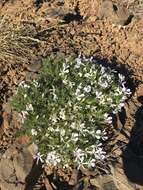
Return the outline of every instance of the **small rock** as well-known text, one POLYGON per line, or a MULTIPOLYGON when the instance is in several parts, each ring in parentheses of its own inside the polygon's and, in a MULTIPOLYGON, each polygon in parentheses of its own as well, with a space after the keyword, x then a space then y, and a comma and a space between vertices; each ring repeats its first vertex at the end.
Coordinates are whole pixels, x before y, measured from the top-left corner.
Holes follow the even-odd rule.
POLYGON ((114 172, 113 176, 114 182, 118 188, 120 190, 122 189, 127 190, 134 190, 134 185, 129 182, 125 174, 123 169, 119 167, 115 167, 117 168, 114 168, 114 172))
POLYGON ((23 184, 17 183, 19 184, 12 183, 8 183, 4 181, 3 181, 1 182, 0 183, 0 190, 25 190, 25 188, 23 184))
POLYGON ((110 0, 106 0, 102 2, 99 9, 98 16, 99 19, 105 18, 109 19, 112 23, 123 26, 129 24, 131 22, 132 16, 125 7, 122 6, 124 5, 119 4, 115 4, 110 0))
POLYGON ((10 159, 14 157, 14 154, 15 156, 18 152, 19 151, 15 148, 17 147, 12 146, 10 147, 9 147, 3 155, 2 157, 6 159, 10 159))
POLYGON ((102 190, 134 190, 133 185, 129 183, 124 173, 123 169, 118 168, 114 168, 112 169, 113 174, 112 175, 108 175, 98 176, 90 180, 91 185, 95 186, 97 189, 102 190))
POLYGON ((99 182, 97 178, 92 178, 94 179, 90 179, 90 181, 91 185, 99 189, 100 189, 100 185, 99 182))
POLYGON ((42 66, 41 60, 35 60, 35 62, 27 66, 27 70, 31 72, 39 72, 39 71, 42 66))
POLYGON ((23 148, 23 150, 18 154, 14 157, 13 162, 16 175, 18 179, 18 181, 23 182, 25 182, 26 176, 28 175, 32 168, 33 164, 33 156, 29 150, 27 148, 23 148))
POLYGON ((7 159, 3 159, 3 157, 0 162, 0 180, 5 181, 11 182, 15 182, 16 180, 16 176, 14 174, 14 168, 12 160, 7 159))
POLYGON ((70 184, 68 185, 72 185, 72 186, 77 184, 78 180, 78 170, 74 169, 72 172, 71 178, 70 179, 68 183, 70 184))

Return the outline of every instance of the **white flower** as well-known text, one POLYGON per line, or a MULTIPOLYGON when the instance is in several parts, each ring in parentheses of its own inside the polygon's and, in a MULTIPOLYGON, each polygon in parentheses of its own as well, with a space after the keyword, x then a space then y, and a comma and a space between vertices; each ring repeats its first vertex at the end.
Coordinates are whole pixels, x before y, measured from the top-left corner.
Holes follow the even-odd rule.
POLYGON ((59 115, 62 120, 66 120, 65 110, 62 108, 60 111, 59 115))
POLYGON ((85 127, 85 123, 80 123, 79 125, 80 129, 83 129, 85 127))
MULTIPOLYGON (((59 126, 55 128, 54 131, 60 133, 61 129, 59 126)), ((65 132, 63 131, 62 131, 63 133, 65 132)))
POLYGON ((38 166, 39 160, 42 164, 44 162, 42 158, 44 156, 39 153, 41 152, 38 152, 34 157, 35 160, 36 158, 36 163, 38 166))
POLYGON ((103 161, 101 160, 103 160, 107 157, 105 155, 106 153, 107 152, 103 151, 103 148, 99 147, 97 147, 95 152, 94 153, 95 159, 103 161))
POLYGON ((68 80, 64 79, 63 80, 63 84, 68 85, 68 80))
POLYGON ((91 77, 91 74, 89 73, 85 73, 84 77, 85 76, 87 78, 91 77))
POLYGON ((103 141, 106 141, 108 139, 107 132, 104 130, 102 133, 102 137, 101 137, 103 141))
POLYGON ((27 96, 27 94, 24 94, 24 98, 28 97, 27 96))
POLYGON ((97 130, 96 133, 98 135, 99 135, 103 132, 101 130, 97 130))
POLYGON ((34 109, 32 105, 33 104, 29 104, 27 105, 26 106, 26 111, 33 111, 34 109))
POLYGON ((97 145, 92 145, 86 150, 88 154, 93 155, 94 155, 94 159, 97 160, 101 160, 101 161, 105 159, 106 157, 106 152, 102 150, 104 149, 101 147, 103 145, 101 143, 97 145))
POLYGON ((101 137, 102 131, 101 130, 97 130, 95 134, 95 137, 99 140, 101 137))
POLYGON ((113 102, 111 101, 113 101, 111 97, 108 97, 106 100, 111 103, 113 102))
POLYGON ((101 66, 101 74, 104 74, 105 72, 105 67, 101 66))
POLYGON ((123 75, 119 73, 118 76, 121 83, 125 80, 125 76, 123 76, 123 75))
POLYGON ((75 94, 76 97, 79 102, 85 95, 83 94, 81 94, 81 92, 80 88, 77 88, 75 94))
POLYGON ((108 82, 111 82, 112 80, 112 79, 111 75, 107 74, 106 77, 108 82))
POLYGON ((124 102, 127 98, 128 97, 124 95, 121 99, 121 102, 124 102))
POLYGON ((21 81, 19 84, 20 88, 21 86, 22 88, 25 83, 25 81, 21 81))
POLYGON ((69 65, 65 63, 63 63, 63 68, 62 73, 64 74, 65 73, 69 73, 69 68, 68 70, 69 66, 69 65))
POLYGON ((65 74, 69 73, 69 65, 65 63, 63 63, 63 68, 61 69, 60 70, 59 76, 65 76, 65 74))
POLYGON ((102 92, 96 91, 95 94, 97 99, 101 98, 102 94, 102 92))
POLYGON ((36 130, 35 129, 31 129, 31 132, 32 136, 36 136, 38 134, 36 130))
POLYGON ((82 77, 82 73, 80 71, 78 74, 79 77, 82 77))
MULTIPOLYGON (((92 64, 91 69, 94 70, 95 70, 95 65, 96 64, 92 64)), ((97 71, 95 71, 95 72, 96 72, 97 71)))
POLYGON ((80 83, 77 88, 80 89, 82 89, 82 83, 80 83))
POLYGON ((92 134, 90 133, 92 132, 87 129, 82 129, 82 135, 85 136, 88 134, 92 134))
POLYGON ((36 87, 38 87, 39 84, 38 83, 35 79, 33 82, 33 85, 36 87))
POLYGON ((77 96, 79 96, 81 92, 79 88, 77 88, 75 94, 77 96))
POLYGON ((118 113, 118 109, 115 109, 113 112, 113 114, 117 114, 118 113))
POLYGON ((107 81, 103 81, 105 82, 101 82, 100 85, 102 88, 106 88, 110 85, 108 85, 107 81))
POLYGON ((58 99, 58 98, 56 94, 56 90, 54 86, 52 86, 51 92, 52 90, 53 99, 54 101, 58 99))
POLYGON ((122 89, 118 87, 116 89, 116 93, 115 91, 114 96, 118 96, 123 94, 122 89))
POLYGON ((61 161, 59 154, 56 153, 56 151, 52 151, 48 153, 46 159, 46 164, 50 165, 57 166, 61 161))
POLYGON ((26 111, 21 111, 21 114, 24 119, 25 119, 28 114, 28 112, 26 111))
POLYGON ((106 100, 104 96, 101 96, 100 99, 100 104, 105 105, 106 104, 106 100))
POLYGON ((63 165, 63 169, 68 169, 69 167, 70 166, 66 163, 67 164, 63 165))
POLYGON ((81 94, 77 96, 77 100, 80 101, 81 99, 85 100, 83 98, 86 96, 83 94, 81 94))
POLYGON ((93 61, 93 56, 91 56, 89 60, 92 64, 93 61))
POLYGON ((88 166, 89 168, 94 167, 95 167, 96 163, 95 165, 96 161, 95 159, 91 159, 88 164, 88 166))
POLYGON ((79 57, 74 60, 76 61, 75 68, 80 68, 80 67, 82 63, 81 58, 80 59, 79 57))
POLYGON ((56 124, 58 120, 57 116, 58 115, 54 114, 50 116, 50 120, 54 123, 52 124, 56 124))
POLYGON ((77 142, 79 138, 79 134, 77 133, 72 133, 71 140, 75 142, 77 142))
POLYGON ((39 117, 39 115, 37 115, 36 118, 37 120, 39 117))
POLYGON ((45 137, 49 137, 49 133, 47 133, 46 132, 45 137))
POLYGON ((61 136, 65 136, 66 131, 64 130, 66 129, 60 129, 60 132, 61 136))
POLYGON ((53 99, 55 102, 58 98, 56 94, 54 92, 53 94, 53 99))
POLYGON ((74 104, 73 109, 75 111, 77 111, 81 108, 79 106, 75 105, 74 104))
POLYGON ((91 107, 91 105, 86 105, 86 108, 90 109, 91 107))
POLYGON ((57 130, 52 127, 50 126, 49 125, 48 130, 51 132, 53 132, 57 130))
POLYGON ((91 92, 91 86, 89 84, 88 86, 84 87, 84 91, 88 93, 91 92))
POLYGON ((88 147, 88 149, 87 147, 85 151, 89 154, 91 155, 95 153, 97 145, 92 145, 88 147))
POLYGON ((104 116, 104 120, 109 124, 113 123, 112 122, 112 117, 108 115, 110 114, 105 113, 104 116))
POLYGON ((29 88, 30 86, 29 85, 24 82, 26 81, 21 81, 19 84, 20 87, 29 88))
POLYGON ((126 95, 128 96, 131 95, 131 91, 132 90, 128 89, 123 85, 122 92, 126 95))
POLYGON ((82 150, 77 148, 74 152, 75 162, 82 163, 83 163, 83 162, 85 158, 85 154, 83 150, 82 152, 82 150))
POLYGON ((67 104, 69 107, 72 107, 72 101, 69 100, 67 104))
POLYGON ((118 111, 122 111, 120 110, 124 107, 124 103, 122 101, 118 106, 118 108, 117 106, 118 111))
POLYGON ((76 122, 72 122, 70 126, 72 130, 73 129, 76 129, 76 122))
POLYGON ((21 111, 20 115, 21 119, 21 123, 23 124, 28 114, 28 112, 26 111, 21 111))
POLYGON ((74 84, 75 86, 74 82, 68 81, 68 86, 71 88, 73 88, 74 84))

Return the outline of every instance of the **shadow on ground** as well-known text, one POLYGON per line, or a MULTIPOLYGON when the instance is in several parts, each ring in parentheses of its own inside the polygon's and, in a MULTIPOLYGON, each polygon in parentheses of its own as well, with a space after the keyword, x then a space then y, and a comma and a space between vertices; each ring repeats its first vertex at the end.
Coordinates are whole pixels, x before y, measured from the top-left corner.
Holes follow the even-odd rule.
POLYGON ((135 115, 135 119, 136 119, 135 125, 132 130, 130 139, 128 144, 126 148, 123 152, 123 165, 125 174, 130 181, 137 184, 142 185, 143 185, 143 96, 140 96, 138 99, 139 102, 142 103, 142 104, 137 111, 135 115))
POLYGON ((36 184, 38 180, 43 172, 42 166, 41 163, 37 164, 34 163, 30 172, 27 176, 25 180, 26 185, 25 186, 25 190, 32 190, 36 184))

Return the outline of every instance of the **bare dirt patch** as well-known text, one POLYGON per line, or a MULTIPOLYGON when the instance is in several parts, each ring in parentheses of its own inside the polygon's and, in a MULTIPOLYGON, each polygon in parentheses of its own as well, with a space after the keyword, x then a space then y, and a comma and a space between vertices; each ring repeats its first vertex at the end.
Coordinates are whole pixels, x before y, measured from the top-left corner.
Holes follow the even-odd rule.
MULTIPOLYGON (((1 129, 0 145, 1 157, 4 151, 13 141, 13 133, 18 126, 17 122, 9 114, 4 106, 6 102, 21 81, 32 76, 39 71, 40 67, 35 68, 39 60, 51 54, 57 54, 62 53, 66 55, 77 55, 82 54, 87 56, 92 55, 102 60, 107 60, 117 68, 121 69, 126 76, 132 73, 131 77, 137 81, 143 82, 143 20, 142 13, 138 14, 136 2, 128 4, 135 15, 130 23, 124 27, 117 24, 114 26, 109 14, 108 18, 98 19, 93 16, 91 20, 85 18, 90 16, 86 0, 81 4, 71 4, 64 6, 63 2, 57 1, 42 2, 37 4, 32 0, 22 1, 16 0, 13 1, 9 0, 0 4, 0 15, 1 19, 0 32, 1 49, 0 56, 0 89, 1 93, 0 97, 1 115, 0 123, 1 129), (34 64, 35 66, 29 67, 34 69, 29 69, 28 65, 34 64), (20 44, 15 44, 18 40, 20 44), (2 23, 3 19, 6 23, 2 23), (21 33, 14 32, 15 30, 21 33), (10 27, 7 26, 11 23, 10 27)), ((137 141, 131 141, 132 137, 131 133, 133 126, 137 130, 133 133, 138 136, 140 130, 143 122, 142 121, 142 85, 140 85, 136 88, 133 96, 126 105, 123 115, 120 115, 116 122, 116 127, 118 130, 116 137, 112 139, 111 144, 114 148, 112 153, 116 159, 117 168, 114 168, 111 176, 103 176, 107 185, 97 183, 98 179, 89 174, 85 178, 88 183, 85 187, 87 189, 91 189, 95 187, 102 189, 130 189, 135 189, 137 185, 128 183, 128 180, 125 178, 124 171, 130 180, 135 183, 142 184, 138 179, 138 174, 135 176, 129 176, 129 168, 126 164, 127 154, 125 153, 130 153, 130 163, 136 163, 135 167, 137 171, 141 171, 138 169, 143 165, 138 164, 138 159, 141 160, 140 153, 136 158, 136 162, 134 162, 134 153, 130 149, 130 145, 136 148, 138 147, 138 151, 142 153, 140 149, 141 143, 137 144, 133 142, 137 141), (136 128, 135 126, 139 126, 140 129, 136 128), (136 116, 139 114, 140 119, 136 116), (124 158, 122 161, 122 155, 124 158)), ((60 188, 62 183, 62 188, 69 189, 80 189, 82 185, 79 183, 73 186, 66 182, 61 183, 54 183, 60 188)), ((17 172, 13 165, 14 160, 7 165, 9 176, 13 170, 15 170, 15 174, 11 180, 17 179, 16 172, 17 172)), ((45 187, 54 189, 54 185, 49 185, 54 182, 49 178, 51 182, 45 182, 45 187)), ((1 188, 5 190, 8 187, 2 188, 4 182, 0 182, 1 188)), ((70 179, 70 176, 64 174, 64 177, 70 179)), ((99 6, 94 2, 95 7, 99 6)), ((141 185, 137 188, 142 189, 141 185)), ((17 188, 12 186, 8 188, 17 188)), ((141 137, 140 135, 140 142, 142 142, 141 137)), ((19 189, 24 187, 18 187, 19 189)))

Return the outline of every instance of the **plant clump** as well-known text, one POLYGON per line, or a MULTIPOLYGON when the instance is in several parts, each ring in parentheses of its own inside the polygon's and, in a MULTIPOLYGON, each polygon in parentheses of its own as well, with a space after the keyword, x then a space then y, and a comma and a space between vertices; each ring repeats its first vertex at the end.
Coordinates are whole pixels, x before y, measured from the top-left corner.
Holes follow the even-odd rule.
POLYGON ((19 133, 30 136, 31 142, 36 144, 38 148, 38 153, 35 158, 42 163, 56 167, 75 167, 79 168, 82 167, 90 169, 96 167, 96 161, 104 161, 106 158, 106 153, 103 147, 103 142, 108 139, 108 135, 105 129, 105 125, 109 127, 112 122, 111 114, 119 112, 123 106, 125 101, 132 92, 126 87, 125 77, 121 74, 107 67, 107 68, 98 63, 99 62, 92 58, 87 59, 79 57, 75 59, 74 58, 50 57, 43 62, 42 70, 37 79, 27 84, 23 82, 20 84, 17 92, 13 98, 12 103, 13 108, 20 114, 23 126, 19 133))

